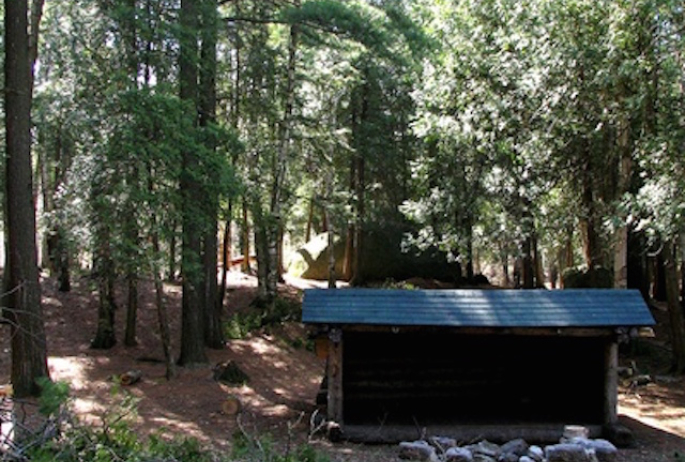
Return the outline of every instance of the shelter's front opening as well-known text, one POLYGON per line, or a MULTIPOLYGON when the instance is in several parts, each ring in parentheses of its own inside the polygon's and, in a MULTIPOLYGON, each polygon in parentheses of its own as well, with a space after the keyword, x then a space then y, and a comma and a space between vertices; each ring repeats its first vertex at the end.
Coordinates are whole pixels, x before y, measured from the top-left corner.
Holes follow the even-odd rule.
POLYGON ((604 386, 604 358, 606 339, 567 337, 503 335, 461 335, 433 331, 417 333, 346 332, 344 338, 343 391, 345 424, 390 424, 423 425, 432 424, 543 423, 601 423, 603 418, 604 386))

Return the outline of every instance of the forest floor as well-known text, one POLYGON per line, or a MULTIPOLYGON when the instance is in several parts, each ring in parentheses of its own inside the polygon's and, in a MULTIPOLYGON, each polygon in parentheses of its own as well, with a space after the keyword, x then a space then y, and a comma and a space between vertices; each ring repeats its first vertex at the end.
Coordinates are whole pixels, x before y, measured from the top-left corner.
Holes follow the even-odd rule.
MULTIPOLYGON (((109 350, 91 350, 88 345, 96 329, 97 301, 93 288, 87 278, 77 282, 70 293, 58 293, 54 279, 45 278, 43 282, 43 296, 48 342, 49 366, 52 379, 69 382, 73 398, 73 410, 85 421, 101 425, 103 416, 112 411, 122 399, 122 393, 112 393, 117 387, 114 379, 124 372, 135 369, 142 371, 142 380, 122 390, 137 398, 137 410, 134 426, 142 436, 161 431, 171 436, 178 435, 194 437, 220 451, 231 451, 234 436, 239 433, 273 439, 273 450, 282 452, 308 441, 335 461, 385 462, 396 459, 396 446, 368 446, 345 443, 333 444, 319 438, 310 438, 310 418, 315 408, 314 402, 324 370, 324 363, 308 349, 305 329, 297 321, 257 330, 242 340, 231 340, 223 350, 208 350, 210 366, 194 369, 179 369, 177 377, 167 382, 157 327, 157 318, 151 284, 145 282, 141 290, 137 347, 127 347, 120 344, 109 350), (251 379, 241 386, 228 386, 214 380, 212 366, 232 359, 251 379), (243 411, 238 418, 223 413, 222 404, 230 397, 237 397, 243 405, 243 411)), ((685 460, 685 379, 667 375, 669 362, 665 332, 660 321, 665 320, 665 312, 657 307, 654 313, 659 322, 654 339, 642 340, 636 353, 621 355, 621 364, 638 366, 640 373, 653 375, 654 381, 638 387, 621 386, 619 400, 620 422, 633 431, 635 443, 632 447, 620 450, 618 462, 658 462, 685 460)), ((253 278, 232 271, 226 301, 227 316, 249 310, 256 293, 256 284, 253 278)), ((181 288, 174 284, 166 284, 165 289, 174 343, 179 344, 181 288)), ((9 327, 0 325, 0 384, 8 383, 10 370, 9 327)), ((299 301, 302 288, 315 283, 287 279, 291 283, 281 286, 282 295, 299 301)), ((117 312, 118 326, 123 329, 125 313, 122 293, 121 308, 117 312)), ((124 339, 120 329, 117 339, 124 339)))

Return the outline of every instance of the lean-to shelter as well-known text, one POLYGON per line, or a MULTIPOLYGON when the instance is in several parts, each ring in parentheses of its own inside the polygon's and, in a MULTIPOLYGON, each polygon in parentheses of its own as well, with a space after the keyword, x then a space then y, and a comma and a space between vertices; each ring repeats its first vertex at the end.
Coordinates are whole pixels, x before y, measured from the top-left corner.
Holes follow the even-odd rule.
POLYGON ((344 437, 355 440, 386 442, 420 437, 423 431, 464 439, 469 437, 551 439, 562 433, 564 425, 582 424, 598 435, 603 426, 617 423, 617 370, 619 337, 655 322, 639 291, 600 289, 546 290, 405 290, 383 289, 314 289, 304 291, 303 322, 313 327, 317 337, 317 349, 327 360, 324 401, 327 419, 339 425, 344 437))

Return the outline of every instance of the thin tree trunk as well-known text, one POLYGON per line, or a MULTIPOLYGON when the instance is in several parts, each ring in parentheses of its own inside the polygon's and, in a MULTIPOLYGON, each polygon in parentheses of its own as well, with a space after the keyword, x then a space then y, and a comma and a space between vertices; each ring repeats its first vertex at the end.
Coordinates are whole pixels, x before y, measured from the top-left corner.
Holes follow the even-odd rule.
POLYGON ((246 274, 250 274, 252 272, 250 258, 251 247, 250 240, 251 231, 250 233, 249 213, 247 200, 243 196, 242 207, 242 224, 241 228, 242 234, 242 246, 243 260, 241 264, 241 271, 246 274))
MULTIPOLYGON (((270 212, 266 222, 267 229, 266 234, 268 250, 269 265, 267 275, 267 297, 272 302, 277 296, 277 283, 281 277, 278 257, 279 231, 282 226, 282 195, 287 169, 287 158, 291 140, 291 129, 295 96, 295 76, 299 29, 298 25, 294 24, 290 26, 290 36, 288 48, 288 58, 286 84, 284 97, 285 103, 284 114, 280 126, 279 142, 275 167, 271 196, 270 212)), ((295 7, 299 6, 299 0, 294 1, 295 7)))
POLYGON ((227 275, 232 263, 232 240, 231 225, 232 221, 233 199, 229 199, 227 215, 225 222, 225 227, 222 242, 222 263, 220 283, 216 301, 217 309, 223 310, 223 306, 227 287, 227 275))
POLYGON ((254 217, 255 221, 254 226, 254 243, 257 262, 257 279, 258 283, 257 292, 257 297, 260 303, 265 305, 270 303, 268 290, 266 284, 267 276, 269 272, 268 267, 269 263, 268 252, 268 241, 266 227, 262 222, 266 219, 261 216, 260 211, 255 211, 254 217))
MULTIPOLYGON (((329 223, 329 228, 327 233, 328 245, 327 249, 328 255, 328 288, 337 288, 336 282, 337 278, 335 269, 336 265, 334 236, 335 236, 334 230, 332 224, 329 223)), ((325 212, 326 214, 329 212, 325 212)))
POLYGON ((169 239, 168 264, 168 274, 167 279, 171 281, 176 280, 176 261, 177 257, 176 253, 177 247, 177 228, 176 221, 172 218, 171 224, 172 232, 169 239))
POLYGON ((31 157, 31 63, 29 52, 28 19, 28 6, 26 0, 5 0, 5 114, 6 168, 5 175, 8 246, 8 277, 7 318, 11 325, 11 340, 12 356, 11 377, 16 397, 37 396, 40 391, 35 379, 49 376, 47 365, 47 352, 37 260, 35 207, 33 200, 31 157))
MULTIPOLYGON (((115 328, 115 316, 116 306, 114 288, 115 270, 111 255, 110 235, 102 203, 96 199, 94 211, 95 231, 95 261, 94 270, 97 281, 99 303, 98 308, 98 319, 96 333, 89 346, 94 349, 110 349, 117 343, 115 328)), ((92 194, 96 197, 100 197, 100 188, 96 188, 92 194)))
POLYGON ((534 231, 532 240, 533 252, 534 263, 535 279, 535 288, 544 288, 545 279, 545 275, 543 265, 542 257, 539 249, 537 236, 537 232, 534 231))
POLYGON ((309 201, 308 212, 308 216, 305 234, 305 242, 309 242, 311 239, 312 230, 313 226, 314 211, 315 207, 314 200, 313 196, 309 201))
POLYGON ((131 347, 137 345, 137 329, 138 295, 138 276, 136 271, 131 271, 127 277, 128 295, 126 325, 124 343, 127 346, 131 347))
POLYGON ((665 277, 670 329, 670 339, 673 353, 672 364, 672 372, 679 374, 685 372, 685 327, 682 309, 679 298, 679 293, 676 254, 674 250, 675 245, 670 241, 664 245, 662 250, 665 267, 665 277))
MULTIPOLYGON (((618 147, 620 157, 617 192, 619 201, 623 194, 628 193, 632 172, 632 161, 630 141, 630 120, 628 114, 623 114, 619 124, 618 147)), ((625 217, 621 217, 622 223, 615 233, 614 240, 614 287, 624 289, 628 287, 628 228, 625 217)))
MULTIPOLYGON (((348 222, 345 244, 345 253, 343 265, 343 278, 347 281, 351 281, 354 274, 355 235, 356 236, 354 221, 348 222)), ((356 159, 353 158, 350 162, 349 185, 350 199, 348 204, 354 211, 355 205, 353 198, 356 191, 356 159)), ((354 114, 353 116, 353 126, 354 124, 354 114)))
MULTIPOLYGON (((162 254, 161 252, 157 217, 153 207, 151 207, 150 230, 151 230, 150 237, 153 255, 150 258, 150 263, 152 274, 154 279, 155 299, 155 303, 157 311, 158 323, 163 352, 165 360, 166 371, 165 375, 167 380, 172 379, 176 374, 176 369, 171 351, 171 338, 168 314, 164 299, 164 292, 162 278, 162 272, 160 263, 162 254)), ((153 170, 151 166, 148 166, 148 192, 150 198, 154 197, 155 191, 153 170)))
MULTIPOLYGON (((169 325, 168 314, 164 300, 163 284, 159 269, 155 263, 153 263, 153 272, 155 292, 155 301, 157 309, 159 328, 166 368, 165 376, 168 381, 176 375, 176 368, 171 351, 171 337, 169 325)), ((153 235, 153 247, 155 254, 159 254, 159 238, 155 232, 153 235)))

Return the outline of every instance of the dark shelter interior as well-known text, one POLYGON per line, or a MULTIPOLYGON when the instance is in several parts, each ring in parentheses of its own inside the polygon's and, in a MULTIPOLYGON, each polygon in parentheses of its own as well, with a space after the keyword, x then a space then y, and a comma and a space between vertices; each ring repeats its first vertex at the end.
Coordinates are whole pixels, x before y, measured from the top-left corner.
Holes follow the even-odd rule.
POLYGON ((604 383, 605 373, 604 352, 610 337, 579 337, 544 335, 466 334, 436 329, 410 332, 344 332, 344 404, 343 413, 347 425, 423 425, 498 423, 506 424, 545 423, 578 423, 601 424, 603 420, 604 383))

